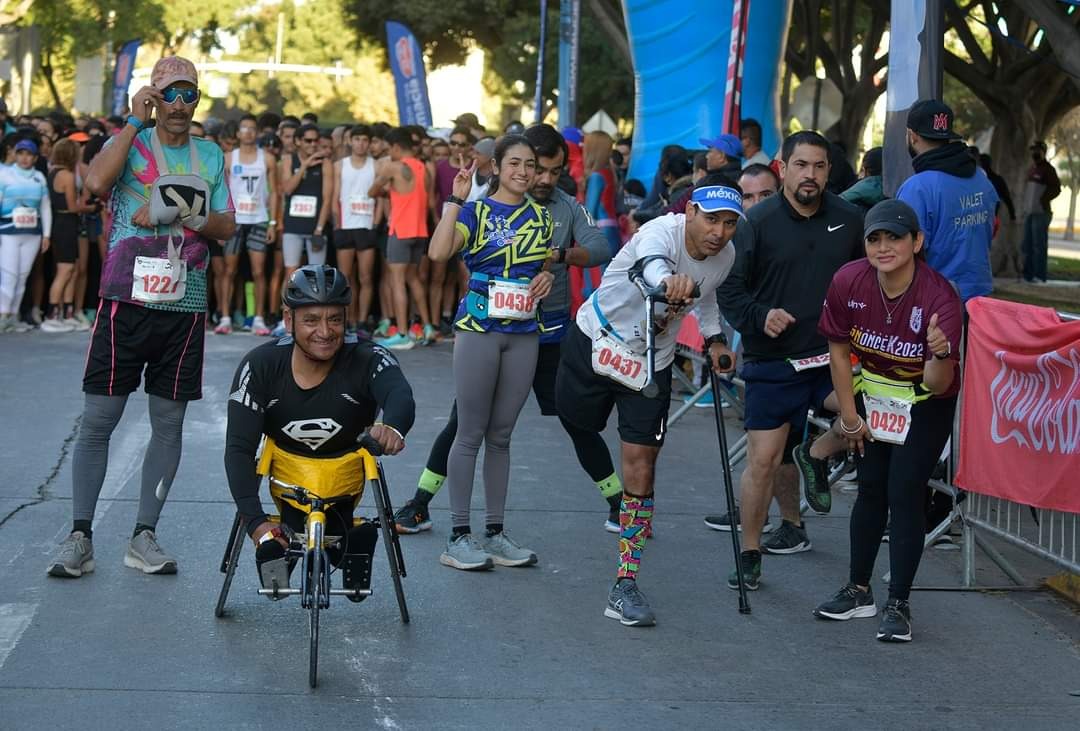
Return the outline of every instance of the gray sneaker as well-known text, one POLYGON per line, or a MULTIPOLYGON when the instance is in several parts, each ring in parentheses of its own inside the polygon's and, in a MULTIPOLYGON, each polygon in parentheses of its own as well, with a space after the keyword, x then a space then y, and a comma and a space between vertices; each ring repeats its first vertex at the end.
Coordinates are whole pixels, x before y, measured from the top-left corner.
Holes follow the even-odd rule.
POLYGON ((608 602, 604 612, 605 617, 619 620, 623 626, 655 626, 655 617, 644 595, 637 587, 635 579, 624 578, 617 581, 609 593, 608 602))
POLYGON ((91 540, 81 531, 75 531, 70 534, 60 545, 56 555, 47 570, 48 575, 65 578, 76 578, 85 573, 94 572, 93 548, 91 540))
POLYGON ((456 536, 451 535, 447 543, 447 548, 441 555, 439 560, 441 564, 461 570, 482 570, 494 568, 494 562, 492 556, 485 551, 480 539, 470 533, 456 536))
POLYGON ((484 544, 484 549, 491 557, 495 564, 510 567, 517 567, 531 565, 537 563, 537 555, 530 550, 520 546, 503 532, 486 537, 484 544))
POLYGON ((129 567, 137 569, 149 574, 173 574, 177 572, 177 561, 165 553, 158 543, 154 532, 149 530, 143 530, 131 540, 124 558, 124 564, 129 567))

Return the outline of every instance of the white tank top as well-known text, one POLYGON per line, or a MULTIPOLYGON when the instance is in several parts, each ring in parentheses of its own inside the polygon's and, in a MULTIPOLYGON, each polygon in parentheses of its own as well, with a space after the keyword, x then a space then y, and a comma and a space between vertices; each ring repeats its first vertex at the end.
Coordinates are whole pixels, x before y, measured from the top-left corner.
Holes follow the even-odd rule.
POLYGON ((342 220, 340 228, 344 230, 372 228, 376 200, 367 195, 374 181, 374 162, 369 155, 364 164, 358 169, 354 168, 350 156, 341 161, 340 207, 342 220))
POLYGON ((229 186, 235 210, 235 220, 237 224, 261 224, 269 221, 266 161, 263 149, 258 149, 255 163, 245 164, 240 161, 240 148, 232 150, 230 157, 229 186))

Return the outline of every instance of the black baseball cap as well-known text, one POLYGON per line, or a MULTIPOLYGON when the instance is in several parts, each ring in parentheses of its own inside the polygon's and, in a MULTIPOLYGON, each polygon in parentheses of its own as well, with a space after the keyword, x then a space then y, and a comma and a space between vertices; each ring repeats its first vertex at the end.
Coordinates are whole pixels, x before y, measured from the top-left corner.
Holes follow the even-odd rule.
POLYGON ((899 236, 918 233, 920 229, 918 218, 914 210, 908 204, 896 199, 886 199, 873 206, 865 216, 864 225, 864 239, 876 231, 884 230, 899 236))
POLYGON ((907 127, 922 137, 935 140, 954 140, 962 137, 953 130, 955 117, 952 109, 942 101, 931 99, 917 101, 910 109, 907 118, 907 127))

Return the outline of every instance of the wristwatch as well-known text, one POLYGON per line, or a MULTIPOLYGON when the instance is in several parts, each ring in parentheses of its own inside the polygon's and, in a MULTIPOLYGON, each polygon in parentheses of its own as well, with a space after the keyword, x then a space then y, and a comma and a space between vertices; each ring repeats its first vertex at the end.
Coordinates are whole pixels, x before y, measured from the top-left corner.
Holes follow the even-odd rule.
POLYGON ((444 202, 454 204, 460 207, 463 207, 466 201, 463 199, 451 194, 452 195, 447 196, 444 202))
POLYGON ((933 356, 936 359, 940 360, 944 360, 948 359, 951 355, 951 343, 945 352, 941 353, 934 353, 933 356))

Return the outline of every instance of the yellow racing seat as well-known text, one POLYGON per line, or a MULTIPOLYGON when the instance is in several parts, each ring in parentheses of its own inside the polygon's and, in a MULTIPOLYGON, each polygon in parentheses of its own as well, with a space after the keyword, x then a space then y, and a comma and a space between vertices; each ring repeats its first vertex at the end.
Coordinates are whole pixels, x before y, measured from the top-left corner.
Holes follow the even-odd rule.
POLYGON ((297 455, 276 447, 274 440, 267 436, 263 442, 256 470, 259 475, 272 477, 270 488, 272 499, 280 506, 284 502, 305 513, 309 511, 309 506, 299 504, 283 496, 287 489, 280 486, 275 480, 300 487, 322 499, 351 495, 355 497, 354 504, 358 504, 364 492, 365 480, 376 473, 375 459, 367 451, 361 448, 338 457, 328 458, 316 458, 297 455))

